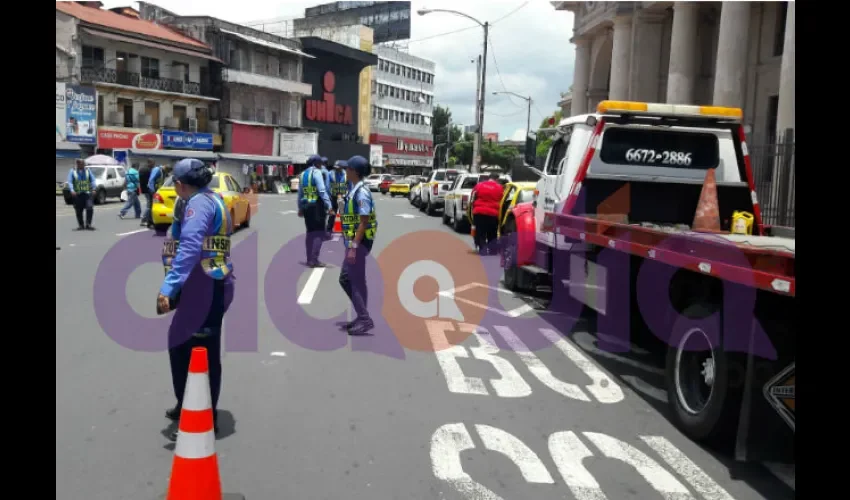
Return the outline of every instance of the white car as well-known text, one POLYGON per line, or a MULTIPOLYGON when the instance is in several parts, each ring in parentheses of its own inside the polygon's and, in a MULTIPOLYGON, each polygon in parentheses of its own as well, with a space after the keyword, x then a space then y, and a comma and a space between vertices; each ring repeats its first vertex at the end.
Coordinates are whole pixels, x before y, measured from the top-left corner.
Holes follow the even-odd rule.
MULTIPOLYGON (((486 173, 465 173, 458 176, 449 188, 444 197, 444 209, 442 219, 443 224, 447 224, 451 223, 456 232, 465 232, 469 230, 472 222, 468 220, 467 213, 468 205, 472 189, 480 182, 486 181, 490 175, 486 173)), ((511 179, 509 175, 504 175, 499 178, 511 183, 511 179)))
MULTIPOLYGON (((93 201, 96 204, 104 204, 108 197, 120 198, 125 189, 125 183, 126 171, 124 167, 119 165, 92 165, 86 167, 95 176, 96 186, 93 201)), ((73 203, 67 183, 63 183, 63 195, 65 203, 70 206, 73 203)))
POLYGON ((420 211, 424 211, 429 215, 434 215, 436 210, 443 207, 445 193, 458 176, 468 171, 460 169, 437 169, 432 172, 427 182, 422 188, 420 194, 420 202, 419 207, 420 211))
POLYGON ((365 186, 369 188, 370 191, 375 192, 379 191, 379 186, 385 175, 389 174, 372 174, 367 177, 364 181, 365 186))

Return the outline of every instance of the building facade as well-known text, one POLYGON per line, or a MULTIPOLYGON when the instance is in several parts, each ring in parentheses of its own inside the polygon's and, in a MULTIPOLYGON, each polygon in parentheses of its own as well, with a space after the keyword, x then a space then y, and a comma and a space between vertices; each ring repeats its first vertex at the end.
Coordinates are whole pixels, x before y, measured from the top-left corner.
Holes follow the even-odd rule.
POLYGON ((411 14, 409 1, 343 1, 324 4, 305 9, 305 18, 294 20, 294 27, 296 31, 308 30, 322 27, 363 25, 372 29, 374 34, 374 43, 409 39, 411 31, 411 14))
POLYGON ((710 104, 743 108, 746 123, 755 139, 770 140, 780 131, 794 127, 795 2, 551 2, 556 9, 574 12, 575 73, 572 86, 571 115, 591 112, 602 99, 631 100, 680 104, 710 104))
POLYGON ((435 63, 389 47, 378 45, 376 49, 378 62, 371 85, 372 103, 370 144, 381 146, 383 150, 384 164, 393 171, 419 171, 432 166, 434 151, 432 127, 434 100, 434 83, 435 63))
MULTIPOLYGON (((145 150, 180 149, 211 150, 222 141, 212 112, 219 99, 214 97, 210 84, 210 71, 215 71, 219 62, 207 44, 160 25, 141 19, 130 9, 119 9, 122 13, 102 9, 100 2, 56 2, 57 82, 62 82, 68 90, 81 86, 92 86, 95 90, 96 118, 85 124, 93 139, 84 152, 90 155, 96 151, 109 154, 114 150, 145 150)), ((79 132, 84 123, 74 118, 70 126, 79 132)), ((74 90, 66 95, 76 96, 74 90)))

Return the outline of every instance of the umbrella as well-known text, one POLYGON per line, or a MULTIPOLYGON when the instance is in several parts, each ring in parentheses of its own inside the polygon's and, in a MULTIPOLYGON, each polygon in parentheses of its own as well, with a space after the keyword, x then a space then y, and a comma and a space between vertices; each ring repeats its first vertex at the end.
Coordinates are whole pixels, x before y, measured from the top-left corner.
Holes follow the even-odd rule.
POLYGON ((119 163, 113 158, 109 156, 100 154, 98 155, 94 155, 86 158, 85 163, 87 166, 98 165, 118 165, 119 163))

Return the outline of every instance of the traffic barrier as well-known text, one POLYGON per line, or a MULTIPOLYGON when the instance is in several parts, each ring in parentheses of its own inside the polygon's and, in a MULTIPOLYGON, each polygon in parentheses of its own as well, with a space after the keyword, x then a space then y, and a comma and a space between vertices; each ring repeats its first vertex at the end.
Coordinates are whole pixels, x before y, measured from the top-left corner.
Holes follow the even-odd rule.
POLYGON ((342 233, 341 218, 340 213, 336 213, 335 221, 333 227, 333 233, 342 233))
POLYGON ((714 169, 709 169, 706 174, 695 215, 692 227, 693 231, 712 232, 718 232, 721 230, 716 178, 714 169))
POLYGON ((242 494, 222 494, 217 457, 214 449, 215 439, 214 424, 209 377, 207 350, 201 347, 192 348, 188 376, 183 401, 176 444, 166 500, 246 500, 242 494))

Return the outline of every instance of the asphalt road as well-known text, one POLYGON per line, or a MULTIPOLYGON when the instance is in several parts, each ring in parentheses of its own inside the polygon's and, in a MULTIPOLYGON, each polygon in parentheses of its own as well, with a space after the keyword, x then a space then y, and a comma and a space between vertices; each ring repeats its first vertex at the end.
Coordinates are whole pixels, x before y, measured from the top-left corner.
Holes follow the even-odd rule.
MULTIPOLYGON (((233 236, 237 300, 226 317, 223 391, 220 402, 221 432, 216 445, 224 491, 241 493, 248 499, 564 499, 791 499, 795 492, 759 464, 742 465, 697 446, 682 435, 666 420, 659 360, 635 347, 615 355, 596 348, 597 337, 561 315, 544 312, 545 298, 518 297, 498 290, 498 257, 480 258, 468 252, 471 241, 410 206, 406 200, 378 196, 379 232, 370 273, 370 308, 378 325, 372 338, 351 339, 337 329, 349 306, 337 283, 342 252, 341 242, 326 243, 321 259, 333 265, 321 271, 303 268, 303 221, 295 216, 295 195, 260 196, 251 226, 233 236)), ((153 499, 164 493, 170 473, 173 445, 164 437, 173 427, 162 412, 174 404, 164 338, 168 318, 155 319, 155 296, 163 275, 158 259, 162 240, 132 220, 118 220, 118 202, 96 207, 93 232, 74 232, 73 211, 57 198, 56 225, 57 253, 56 450, 57 498, 75 500, 153 499), (124 295, 130 308, 122 309, 124 295)))

